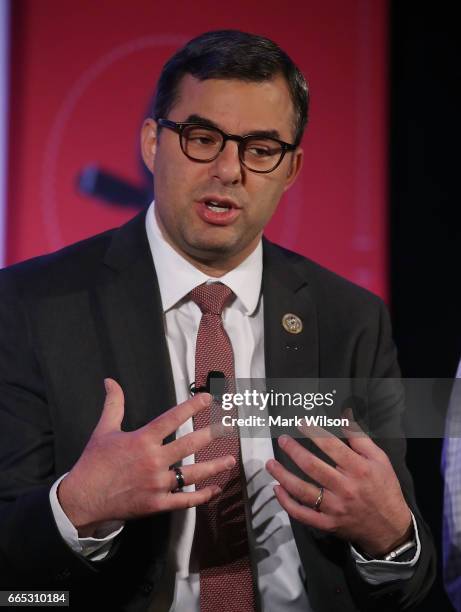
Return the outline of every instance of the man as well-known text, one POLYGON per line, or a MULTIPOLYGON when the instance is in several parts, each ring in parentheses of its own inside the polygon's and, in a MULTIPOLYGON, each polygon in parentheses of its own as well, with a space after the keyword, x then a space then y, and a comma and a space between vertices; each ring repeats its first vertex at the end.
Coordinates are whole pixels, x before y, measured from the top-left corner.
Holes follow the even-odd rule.
MULTIPOLYGON (((115 610, 312 610, 404 609, 420 600, 432 583, 434 568, 432 541, 416 507, 402 439, 373 441, 348 430, 348 443, 332 435, 306 439, 240 439, 210 425, 210 395, 200 392, 190 399, 189 385, 203 389, 211 371, 230 378, 383 377, 399 375, 387 317, 382 301, 302 257, 261 240, 263 229, 301 169, 303 153, 300 144, 307 116, 307 87, 303 76, 283 51, 267 39, 232 30, 207 33, 190 42, 165 65, 159 81, 153 115, 144 122, 140 139, 144 161, 155 177, 155 205, 124 226, 53 254, 6 270, 1 274, 1 465, 0 554, 4 587, 70 588, 73 607, 103 606, 115 610)), ((390 410, 391 423, 399 417, 390 410)))
POLYGON ((457 612, 461 611, 461 475, 461 389, 460 385, 461 373, 461 361, 457 370, 447 415, 445 437, 442 458, 442 472, 444 479, 443 539, 443 561, 445 589, 454 607, 457 612))

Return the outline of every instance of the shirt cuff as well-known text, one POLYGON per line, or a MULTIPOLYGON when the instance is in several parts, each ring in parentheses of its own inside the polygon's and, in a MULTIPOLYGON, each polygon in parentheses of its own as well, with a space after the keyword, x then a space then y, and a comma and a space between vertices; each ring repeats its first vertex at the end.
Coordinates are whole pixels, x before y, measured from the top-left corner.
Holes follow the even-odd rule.
POLYGON ((414 528, 414 538, 416 542, 416 549, 413 558, 407 561, 388 561, 376 559, 367 560, 354 548, 352 544, 350 546, 352 556, 356 563, 357 569, 362 578, 368 583, 372 585, 379 585, 388 582, 398 580, 405 580, 411 578, 414 572, 414 567, 420 558, 421 547, 416 520, 413 514, 411 514, 414 528))
POLYGON ((124 526, 124 521, 108 521, 98 528, 94 537, 79 538, 77 530, 63 511, 57 496, 57 490, 60 483, 67 474, 67 472, 52 485, 49 496, 51 507, 55 521, 61 536, 70 548, 75 552, 91 561, 96 561, 103 560, 109 552, 113 541, 117 535, 121 532, 124 526))

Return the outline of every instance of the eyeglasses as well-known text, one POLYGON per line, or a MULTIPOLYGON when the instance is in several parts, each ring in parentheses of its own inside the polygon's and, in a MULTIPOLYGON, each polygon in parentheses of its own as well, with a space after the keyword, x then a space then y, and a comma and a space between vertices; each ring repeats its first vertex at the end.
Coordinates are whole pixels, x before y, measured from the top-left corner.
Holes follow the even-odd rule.
POLYGON ((238 151, 240 162, 249 170, 259 173, 269 173, 276 169, 282 161, 287 151, 294 151, 297 146, 274 138, 250 134, 243 136, 229 134, 217 128, 205 126, 199 123, 177 122, 160 118, 156 120, 159 126, 165 127, 178 133, 182 151, 191 160, 202 163, 210 162, 216 159, 223 150, 228 140, 232 140, 238 142, 238 151))

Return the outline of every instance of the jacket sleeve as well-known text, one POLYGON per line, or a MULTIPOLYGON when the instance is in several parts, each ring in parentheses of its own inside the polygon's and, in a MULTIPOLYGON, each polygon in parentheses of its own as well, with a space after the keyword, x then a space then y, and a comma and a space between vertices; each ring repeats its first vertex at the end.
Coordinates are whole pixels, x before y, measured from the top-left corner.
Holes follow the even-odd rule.
POLYGON ((430 530, 422 518, 416 503, 413 481, 405 462, 406 448, 406 439, 402 428, 401 419, 404 408, 404 396, 403 387, 400 381, 400 370, 398 365, 395 346, 392 339, 390 322, 387 309, 384 304, 380 303, 377 326, 373 326, 377 331, 373 364, 370 375, 369 406, 367 417, 368 425, 373 439, 387 454, 397 475, 405 498, 416 519, 421 546, 421 554, 411 578, 371 587, 359 576, 354 562, 349 563, 347 572, 350 584, 361 602, 366 602, 365 610, 405 610, 413 608, 425 597, 435 579, 436 567, 436 553, 430 530))
POLYGON ((54 520, 49 499, 50 488, 59 475, 55 473, 54 456, 54 431, 49 402, 46 391, 46 382, 41 372, 26 311, 20 298, 5 279, 6 274, 2 273, 0 280, 0 588, 29 588, 35 585, 59 585, 71 575, 85 576, 96 571, 96 567, 72 552, 60 535, 54 520))

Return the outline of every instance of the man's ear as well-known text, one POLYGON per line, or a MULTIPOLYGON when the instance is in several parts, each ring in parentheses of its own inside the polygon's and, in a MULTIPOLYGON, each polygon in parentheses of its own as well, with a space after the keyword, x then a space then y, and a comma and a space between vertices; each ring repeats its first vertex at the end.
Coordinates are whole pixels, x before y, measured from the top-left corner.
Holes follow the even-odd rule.
POLYGON ((289 168, 287 173, 287 177, 286 182, 284 188, 285 192, 295 181, 298 176, 303 164, 303 160, 304 154, 303 149, 297 148, 293 154, 289 168))
POLYGON ((157 146, 157 132, 158 128, 155 120, 151 118, 145 118, 141 131, 141 151, 143 160, 147 168, 153 173, 157 146))

